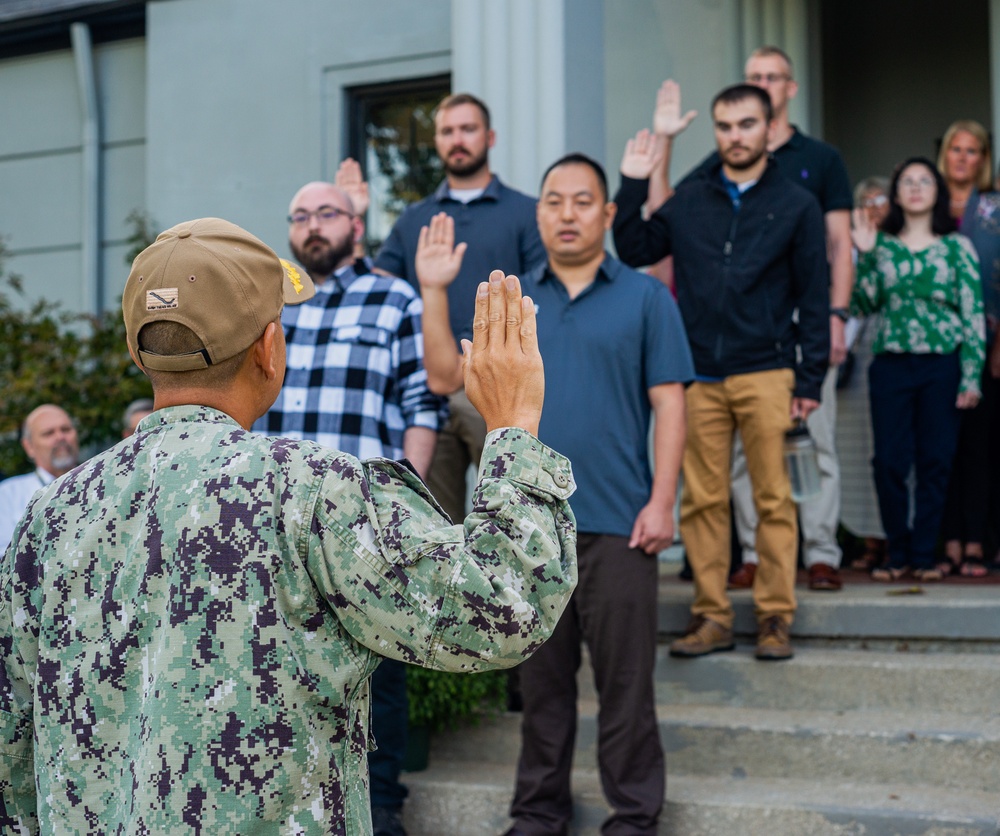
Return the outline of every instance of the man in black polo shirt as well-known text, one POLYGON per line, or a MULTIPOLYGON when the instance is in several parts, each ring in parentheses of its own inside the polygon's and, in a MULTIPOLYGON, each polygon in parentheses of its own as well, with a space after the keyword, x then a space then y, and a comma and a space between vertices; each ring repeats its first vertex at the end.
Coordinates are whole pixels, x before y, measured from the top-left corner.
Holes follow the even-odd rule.
POLYGON ((693 617, 685 636, 671 645, 671 654, 690 657, 732 648, 733 609, 725 590, 729 561, 729 476, 734 430, 745 439, 754 500, 760 519, 756 532, 762 561, 753 593, 759 628, 756 656, 761 659, 788 659, 793 653, 788 633, 795 610, 796 517, 782 454, 783 435, 795 418, 806 418, 817 407, 829 356, 828 287, 823 223, 819 205, 807 191, 782 175, 766 151, 771 105, 767 92, 746 83, 722 90, 711 105, 720 162, 680 184, 676 192, 644 222, 640 211, 647 198, 648 178, 657 165, 657 143, 645 129, 629 142, 623 160, 614 237, 620 258, 631 265, 651 264, 672 253, 678 300, 694 358, 696 381, 687 389, 688 438, 684 456, 684 491, 681 508, 681 531, 696 581, 693 617))
MULTIPOLYGON (((375 259, 375 270, 403 278, 420 290, 414 264, 420 230, 440 211, 454 218, 457 239, 468 247, 458 276, 448 289, 424 298, 425 307, 447 303, 453 337, 425 327, 424 342, 471 338, 476 287, 495 269, 519 276, 545 258, 535 222, 535 199, 505 186, 490 170, 488 154, 496 139, 485 103, 470 94, 457 94, 444 98, 435 112, 435 145, 448 177, 432 195, 408 207, 399 218, 375 259)), ((429 487, 453 521, 465 518, 466 473, 470 464, 478 466, 485 438, 485 425, 461 389, 450 397, 451 418, 440 433, 428 478, 429 487)))
MULTIPOLYGON (((830 363, 824 380, 821 406, 809 417, 808 426, 818 448, 821 479, 819 496, 802 503, 798 508, 803 536, 803 558, 809 573, 810 589, 836 591, 842 587, 839 571, 842 555, 836 537, 840 513, 840 473, 835 447, 836 400, 835 396, 836 368, 846 357, 844 330, 854 277, 850 235, 850 213, 853 203, 850 181, 840 153, 833 146, 806 135, 789 122, 788 104, 798 91, 790 57, 778 47, 766 46, 754 50, 745 66, 745 81, 767 91, 772 101, 773 115, 767 146, 782 174, 806 188, 815 196, 823 212, 830 277, 830 363)), ((742 549, 744 565, 730 581, 734 587, 751 587, 758 563, 755 546, 756 518, 742 445, 737 445, 734 454, 732 491, 742 549)), ((694 113, 680 117, 678 90, 672 81, 663 83, 654 114, 654 128, 668 155, 674 139, 689 124, 694 113)), ((720 161, 715 151, 684 179, 711 168, 720 161)), ((670 194, 669 183, 651 184, 651 193, 670 194)), ((667 177, 666 164, 653 175, 667 177)))

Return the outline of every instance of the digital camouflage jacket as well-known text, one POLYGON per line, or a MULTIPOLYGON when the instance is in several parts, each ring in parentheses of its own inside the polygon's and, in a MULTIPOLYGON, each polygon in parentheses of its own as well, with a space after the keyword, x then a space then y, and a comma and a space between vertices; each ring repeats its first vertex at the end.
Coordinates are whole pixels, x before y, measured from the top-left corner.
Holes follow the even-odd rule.
POLYGON ((401 464, 379 459, 364 461, 310 443, 253 435, 225 414, 203 406, 165 408, 143 420, 137 434, 54 482, 31 503, 0 565, 0 832, 7 834, 368 834, 368 678, 383 656, 444 670, 471 671, 516 665, 549 637, 576 583, 575 527, 567 499, 574 489, 569 462, 522 429, 499 429, 487 437, 472 513, 462 526, 451 526, 420 480, 401 464))

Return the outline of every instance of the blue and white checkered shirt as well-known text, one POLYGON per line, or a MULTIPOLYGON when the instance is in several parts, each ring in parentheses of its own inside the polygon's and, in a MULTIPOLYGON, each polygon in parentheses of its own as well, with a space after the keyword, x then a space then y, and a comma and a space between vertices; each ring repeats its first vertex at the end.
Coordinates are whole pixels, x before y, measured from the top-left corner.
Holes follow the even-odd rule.
POLYGON ((315 296, 304 304, 285 307, 282 316, 287 345, 287 372, 279 397, 268 413, 256 422, 253 429, 264 434, 309 440, 363 458, 380 456, 399 460, 403 455, 403 433, 414 425, 438 431, 447 416, 446 400, 430 393, 424 368, 421 324, 422 302, 410 285, 401 279, 371 275, 358 276, 351 265, 342 269, 318 286, 315 296))

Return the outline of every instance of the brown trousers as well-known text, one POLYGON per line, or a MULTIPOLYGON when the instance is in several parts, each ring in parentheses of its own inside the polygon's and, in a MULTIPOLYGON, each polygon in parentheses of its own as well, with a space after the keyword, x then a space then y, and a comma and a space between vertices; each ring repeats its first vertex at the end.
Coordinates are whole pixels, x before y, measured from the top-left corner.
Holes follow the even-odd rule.
POLYGON ((684 486, 682 495, 680 529, 695 581, 694 615, 703 615, 729 629, 733 624, 733 609, 726 591, 730 561, 730 472, 734 430, 738 428, 743 442, 758 520, 756 539, 759 562, 753 589, 755 609, 758 620, 778 614, 790 625, 796 608, 794 591, 797 548, 796 510, 783 457, 784 432, 791 426, 790 411, 794 374, 790 368, 730 376, 717 383, 694 382, 686 391, 687 438, 683 461, 684 486))
POLYGON ((427 480, 428 487, 454 523, 461 524, 466 515, 467 483, 467 472, 470 465, 478 469, 486 437, 485 421, 468 399, 463 388, 449 397, 450 417, 445 426, 439 433, 427 480))

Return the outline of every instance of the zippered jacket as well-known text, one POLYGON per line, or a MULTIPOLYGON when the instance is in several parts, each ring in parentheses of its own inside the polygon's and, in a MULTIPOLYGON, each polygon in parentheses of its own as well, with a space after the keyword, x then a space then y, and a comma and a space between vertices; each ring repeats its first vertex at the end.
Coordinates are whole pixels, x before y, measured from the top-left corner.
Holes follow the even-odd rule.
POLYGON ((624 177, 615 199, 618 209, 613 228, 618 257, 633 268, 654 263, 673 254, 676 291, 698 377, 706 380, 785 367, 795 370, 795 396, 819 400, 829 356, 829 270, 826 258, 824 221, 818 202, 806 189, 782 176, 772 159, 757 183, 741 195, 738 210, 721 178, 721 163, 681 183, 673 196, 645 221, 640 210, 647 198, 648 181, 624 177))

